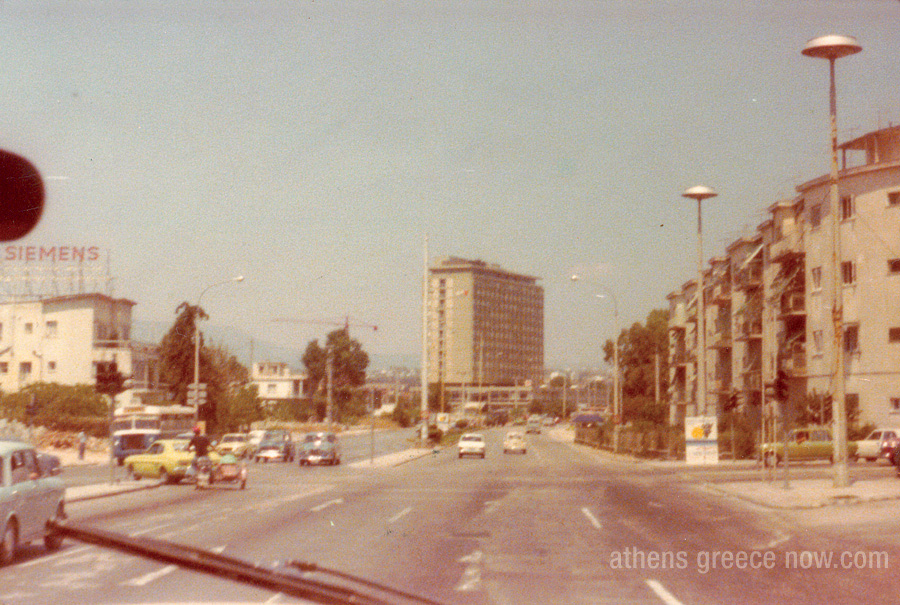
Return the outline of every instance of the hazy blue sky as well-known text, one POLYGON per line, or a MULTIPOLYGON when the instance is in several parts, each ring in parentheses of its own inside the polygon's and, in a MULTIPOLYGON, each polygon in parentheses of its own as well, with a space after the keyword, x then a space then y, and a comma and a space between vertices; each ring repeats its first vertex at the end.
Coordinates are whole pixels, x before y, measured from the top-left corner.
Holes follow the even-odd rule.
POLYGON ((371 353, 419 355, 422 236, 428 232, 431 254, 477 258, 541 278, 545 291, 545 348, 548 365, 586 365, 599 361, 601 340, 614 335, 612 302, 591 296, 600 286, 568 281, 576 270, 615 292, 623 325, 642 318, 696 272, 696 213, 680 193, 694 184, 712 185, 721 195, 703 206, 707 256, 721 254, 726 244, 755 230, 770 203, 795 195, 794 186, 828 171, 827 62, 802 57, 799 50, 814 36, 837 33, 856 36, 864 52, 838 62, 839 122, 842 139, 900 121, 900 3, 895 0, 672 0, 405 2, 228 2, 49 2, 30 0, 0 3, 0 146, 30 158, 47 178, 48 203, 41 225, 21 243, 36 245, 97 245, 110 254, 116 295, 135 300, 138 319, 170 321, 179 302, 196 299, 205 286, 243 273, 244 283, 210 290, 202 300, 214 323, 245 329, 256 337, 302 348, 329 326, 273 324, 273 317, 334 320, 346 314, 379 330, 354 332, 371 353))

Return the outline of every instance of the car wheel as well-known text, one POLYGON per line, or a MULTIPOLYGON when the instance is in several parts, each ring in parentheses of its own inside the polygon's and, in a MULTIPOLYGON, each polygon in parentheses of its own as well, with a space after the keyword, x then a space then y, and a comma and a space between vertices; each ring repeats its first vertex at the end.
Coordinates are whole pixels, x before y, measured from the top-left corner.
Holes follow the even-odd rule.
POLYGON ((141 476, 137 473, 135 471, 133 466, 129 465, 127 468, 127 473, 130 478, 135 481, 141 480, 141 476))
POLYGON ((17 548, 17 532, 15 524, 11 521, 5 527, 0 545, 0 566, 5 566, 12 562, 15 556, 17 548))
MULTIPOLYGON (((55 530, 50 529, 44 537, 45 548, 49 550, 56 550, 61 547, 63 540, 63 536, 55 530)), ((66 517, 63 504, 61 502, 57 508, 55 515, 52 520, 56 522, 60 522, 64 521, 66 517)))
POLYGON ((764 463, 766 467, 773 467, 777 466, 778 461, 774 453, 770 452, 766 452, 764 459, 764 463))
POLYGON ((485 457, 485 453, 482 453, 480 457, 482 458, 480 459, 484 459, 485 457))
POLYGON ((159 474, 160 483, 167 483, 165 484, 171 483, 171 478, 167 471, 164 467, 160 467, 159 474))
POLYGON ((240 485, 240 489, 242 489, 242 490, 246 488, 246 479, 242 480, 240 485))

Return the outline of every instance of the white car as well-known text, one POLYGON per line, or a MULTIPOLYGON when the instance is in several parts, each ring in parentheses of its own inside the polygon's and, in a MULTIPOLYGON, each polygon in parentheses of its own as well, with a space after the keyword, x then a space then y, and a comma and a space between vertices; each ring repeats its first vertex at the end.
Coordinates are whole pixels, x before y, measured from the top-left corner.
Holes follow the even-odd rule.
POLYGON ((506 436, 503 445, 504 454, 510 452, 520 452, 524 455, 527 451, 526 441, 523 434, 519 431, 510 431, 506 436))
POLYGON ((883 456, 889 456, 889 452, 884 452, 884 447, 888 442, 900 438, 900 429, 896 428, 880 428, 871 432, 865 439, 857 441, 857 449, 855 457, 858 459, 864 459, 868 461, 874 461, 883 456))
POLYGON ((485 458, 486 448, 484 437, 480 434, 474 433, 468 433, 461 436, 458 443, 458 458, 470 455, 485 458))
POLYGON ((45 472, 40 466, 38 457, 34 449, 28 444, 11 441, 0 441, 0 538, 0 566, 7 564, 13 560, 19 547, 42 538, 47 549, 55 550, 62 544, 62 537, 47 528, 48 520, 61 520, 65 519, 64 504, 64 484, 59 478, 45 472))

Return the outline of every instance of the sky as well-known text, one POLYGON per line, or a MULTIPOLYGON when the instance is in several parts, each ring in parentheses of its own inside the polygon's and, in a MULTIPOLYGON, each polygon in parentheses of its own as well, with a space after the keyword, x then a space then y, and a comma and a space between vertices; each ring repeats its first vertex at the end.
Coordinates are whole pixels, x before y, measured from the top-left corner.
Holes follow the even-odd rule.
MULTIPOLYGON (((599 366, 603 340, 667 304, 666 296, 696 274, 697 208, 679 194, 700 183, 719 192, 703 205, 704 257, 720 255, 731 241, 754 232, 773 202, 796 196, 796 186, 829 170, 828 63, 800 55, 806 41, 826 33, 855 36, 864 51, 837 63, 840 140, 900 122, 900 3, 895 0, 662 0, 394 2, 317 1, 29 1, 0 3, 0 147, 28 158, 44 176, 47 198, 41 223, 16 246, 97 246, 114 280, 114 295, 134 300, 136 320, 171 323, 180 302, 202 303, 212 325, 236 328, 256 339, 302 350, 349 316, 352 334, 374 355, 407 356, 415 364, 421 349, 421 287, 425 237, 430 260, 449 255, 478 259, 539 278, 545 294, 545 364, 552 368, 599 366), (220 283, 242 274, 242 283, 220 283)), ((21 271, 21 261, 1 261, 0 274, 21 271)))

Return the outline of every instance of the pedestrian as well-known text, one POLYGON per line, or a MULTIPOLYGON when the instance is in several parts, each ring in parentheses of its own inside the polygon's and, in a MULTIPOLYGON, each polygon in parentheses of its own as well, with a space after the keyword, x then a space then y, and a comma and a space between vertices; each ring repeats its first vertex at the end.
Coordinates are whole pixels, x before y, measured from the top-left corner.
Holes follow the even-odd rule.
POLYGON ((78 433, 78 456, 79 460, 83 460, 84 458, 85 451, 87 439, 85 432, 83 430, 78 433))

